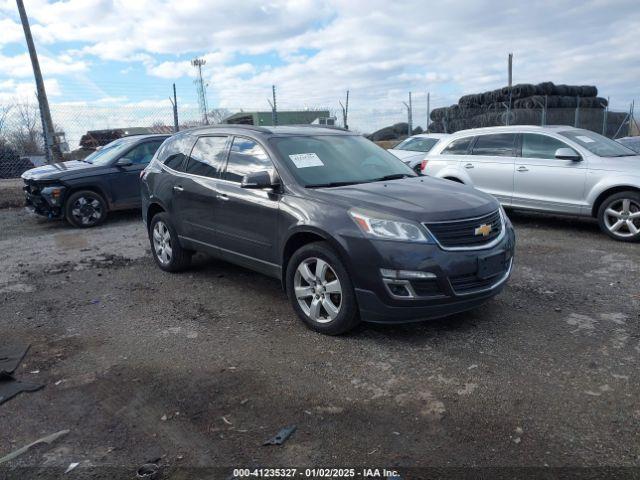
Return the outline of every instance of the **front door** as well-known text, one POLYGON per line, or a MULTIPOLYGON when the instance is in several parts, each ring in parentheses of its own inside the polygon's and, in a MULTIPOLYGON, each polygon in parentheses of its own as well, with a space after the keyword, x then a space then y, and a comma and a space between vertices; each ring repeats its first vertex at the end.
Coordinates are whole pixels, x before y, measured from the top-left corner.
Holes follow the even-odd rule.
POLYGON ((585 204, 584 197, 586 174, 587 169, 584 161, 576 161, 555 159, 555 151, 560 148, 572 148, 560 140, 550 136, 536 133, 523 133, 521 139, 521 158, 516 159, 514 178, 514 187, 513 206, 533 209, 571 214, 579 214, 585 204))
MULTIPOLYGON (((236 136, 233 140, 226 167, 222 174, 218 187, 219 195, 215 213, 218 232, 217 243, 219 247, 227 251, 233 252, 251 262, 257 262, 267 269, 279 263, 278 253, 276 249, 278 209, 280 194, 269 189, 263 190, 241 188, 242 177, 250 172, 267 171, 273 176, 275 172, 274 166, 263 148, 254 140, 248 138, 236 136)), ((236 261, 242 260, 236 257, 236 261)))
POLYGON ((496 197, 502 204, 510 205, 512 200, 516 139, 517 135, 513 133, 493 134, 481 135, 477 137, 472 147, 471 154, 461 158, 460 167, 465 170, 472 180, 473 186, 496 197))

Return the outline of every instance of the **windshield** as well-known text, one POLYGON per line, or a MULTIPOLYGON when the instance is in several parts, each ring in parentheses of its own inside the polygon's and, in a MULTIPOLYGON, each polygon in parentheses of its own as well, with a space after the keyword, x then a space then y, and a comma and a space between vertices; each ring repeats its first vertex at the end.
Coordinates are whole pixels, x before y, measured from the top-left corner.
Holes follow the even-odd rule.
POLYGON ((84 161, 95 165, 105 165, 109 163, 128 149, 136 141, 133 139, 118 139, 106 145, 85 158, 84 161))
POLYGON ((575 142, 592 153, 601 157, 611 157, 634 156, 638 154, 626 147, 615 141, 593 132, 585 130, 568 130, 559 132, 559 134, 575 142))
POLYGON ((394 150, 400 150, 420 152, 429 152, 438 141, 438 139, 430 138, 417 137, 413 138, 409 138, 405 140, 398 145, 394 147, 394 150))
POLYGON ((618 139, 617 141, 622 144, 638 153, 640 153, 640 137, 625 137, 627 138, 618 139))
POLYGON ((359 136, 323 135, 319 136, 297 136, 272 138, 271 142, 297 180, 306 187, 328 187, 408 177, 417 175, 401 161, 369 140, 359 136))

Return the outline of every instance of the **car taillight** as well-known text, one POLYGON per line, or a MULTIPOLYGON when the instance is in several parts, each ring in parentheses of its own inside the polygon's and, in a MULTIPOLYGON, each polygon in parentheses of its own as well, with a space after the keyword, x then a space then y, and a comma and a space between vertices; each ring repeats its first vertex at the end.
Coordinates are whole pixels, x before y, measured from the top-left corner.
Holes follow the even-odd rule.
POLYGON ((423 161, 422 159, 421 166, 421 171, 425 171, 423 170, 427 167, 428 161, 429 160, 425 159, 423 161))

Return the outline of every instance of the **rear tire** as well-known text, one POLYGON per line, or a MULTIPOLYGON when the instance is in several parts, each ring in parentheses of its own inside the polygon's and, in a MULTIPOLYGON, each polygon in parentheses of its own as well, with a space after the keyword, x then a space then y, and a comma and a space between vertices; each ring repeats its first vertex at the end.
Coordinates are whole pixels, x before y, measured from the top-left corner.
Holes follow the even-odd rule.
POLYGON ((66 200, 64 209, 66 220, 73 226, 77 228, 89 228, 97 226, 104 222, 107 216, 107 203, 101 195, 91 190, 73 192, 66 200))
POLYGON ((626 191, 614 194, 605 199, 598 211, 598 220, 601 230, 615 240, 627 242, 640 242, 640 193, 632 191, 626 191))
POLYGON ((288 263, 286 277, 287 293, 294 310, 301 320, 310 328, 321 333, 332 335, 342 334, 354 328, 360 321, 358 308, 354 290, 349 274, 338 256, 331 246, 325 242, 314 242, 304 246, 295 252, 288 263))
POLYGON ((192 252, 181 247, 177 233, 167 213, 163 212, 155 215, 151 220, 149 228, 149 238, 153 257, 156 263, 162 270, 170 272, 176 272, 184 270, 190 265, 192 252))

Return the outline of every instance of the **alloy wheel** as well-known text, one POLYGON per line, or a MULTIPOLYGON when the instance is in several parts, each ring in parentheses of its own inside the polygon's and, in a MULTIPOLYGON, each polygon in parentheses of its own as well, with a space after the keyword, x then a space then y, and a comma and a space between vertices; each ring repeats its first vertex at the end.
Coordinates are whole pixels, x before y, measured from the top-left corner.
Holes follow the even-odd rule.
POLYGON ((102 204, 96 198, 81 196, 72 205, 71 213, 76 220, 81 224, 86 226, 95 224, 100 220, 103 214, 102 204))
POLYGON ((171 234, 168 228, 164 222, 158 221, 155 225, 153 231, 153 244, 157 259, 161 264, 166 266, 171 262, 172 256, 171 234))
POLYGON ((614 235, 623 238, 629 238, 640 234, 640 205, 636 200, 626 198, 616 200, 608 206, 604 213, 604 222, 607 229, 614 235))
POLYGON ((342 287, 334 270, 325 260, 315 257, 305 259, 300 263, 296 270, 294 278, 294 292, 299 305, 305 314, 314 321, 320 323, 328 323, 335 319, 339 314, 342 302, 342 287))

